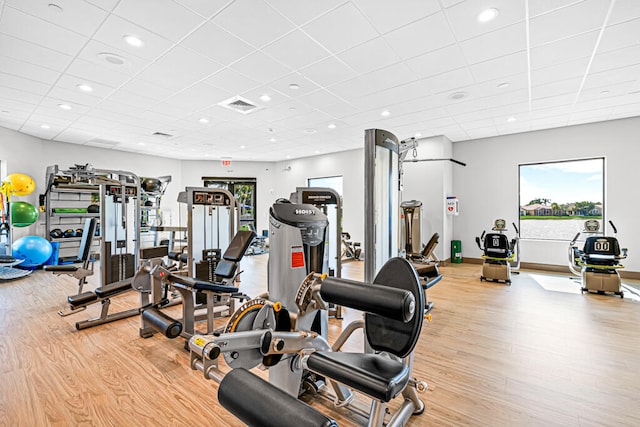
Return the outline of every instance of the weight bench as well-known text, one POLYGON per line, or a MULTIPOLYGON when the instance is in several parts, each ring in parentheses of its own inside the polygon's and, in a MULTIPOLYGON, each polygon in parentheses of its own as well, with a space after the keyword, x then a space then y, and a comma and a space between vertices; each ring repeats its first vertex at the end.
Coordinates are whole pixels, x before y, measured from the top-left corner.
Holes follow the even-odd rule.
POLYGON ((218 400, 222 406, 250 427, 298 427, 302 426, 337 427, 338 425, 334 420, 327 417, 308 405, 274 386, 261 378, 242 368, 237 368, 229 372, 220 383, 218 393, 218 400), (249 392, 254 398, 246 398, 249 392))
POLYGON ((65 263, 62 265, 44 265, 44 271, 48 271, 57 275, 66 274, 78 279, 78 295, 82 293, 83 286, 86 284, 86 278, 94 274, 93 267, 93 261, 91 258, 91 248, 98 221, 94 218, 87 218, 83 228, 82 239, 79 248, 77 257, 66 257, 59 258, 59 263, 65 263), (82 266, 70 265, 74 263, 82 263, 82 266), (70 262, 69 266, 65 264, 70 262))
POLYGON ((439 261, 434 252, 439 242, 439 233, 434 233, 419 255, 409 256, 408 258, 421 280, 424 292, 425 306, 424 314, 428 316, 433 307, 434 303, 428 300, 428 289, 437 283, 442 279, 442 275, 439 273, 438 266, 439 261))
POLYGON ((179 320, 169 317, 156 307, 145 309, 142 314, 142 324, 139 335, 144 338, 150 337, 156 332, 160 332, 169 338, 178 337, 175 333, 178 324, 182 327, 179 334, 188 339, 195 333, 195 323, 197 319, 195 311, 201 308, 206 308, 207 333, 213 333, 214 307, 229 303, 231 299, 248 300, 248 296, 241 293, 238 288, 227 284, 236 277, 239 263, 256 235, 253 231, 243 230, 235 234, 214 271, 215 276, 222 279, 220 282, 215 283, 204 281, 173 273, 161 266, 157 266, 149 272, 154 278, 176 289, 182 295, 182 318, 179 320), (196 304, 195 293, 203 293, 206 297, 206 302, 202 306, 196 304))

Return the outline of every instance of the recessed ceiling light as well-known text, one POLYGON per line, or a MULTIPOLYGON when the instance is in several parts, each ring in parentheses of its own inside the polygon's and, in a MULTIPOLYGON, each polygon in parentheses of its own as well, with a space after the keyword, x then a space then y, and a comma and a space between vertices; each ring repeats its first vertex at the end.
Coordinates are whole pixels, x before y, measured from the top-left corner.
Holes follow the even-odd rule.
POLYGON ((201 118, 199 120, 200 123, 208 123, 209 121, 209 119, 205 117, 201 118))
POLYGON ((78 84, 77 87, 80 90, 84 92, 92 92, 93 90, 93 89, 90 85, 86 84, 78 84))
POLYGON ((292 157, 290 155, 286 155, 286 158, 289 159, 292 157))
POLYGON ((245 147, 247 146, 242 145, 238 148, 243 149, 247 148, 245 147))
POLYGON ((512 116, 511 116, 507 119, 508 120, 506 121, 511 123, 516 121, 517 120, 516 117, 512 116))
POLYGON ((468 94, 465 92, 455 92, 450 95, 450 99, 453 100, 460 100, 466 98, 468 94))
POLYGON ((503 82, 499 84, 498 83, 497 87, 503 89, 501 88, 505 88, 509 87, 510 84, 507 82, 503 82))
POLYGON ((123 38, 127 44, 128 44, 134 47, 141 47, 145 44, 142 40, 135 36, 131 35, 127 35, 123 37, 123 38))
POLYGON ((59 104, 58 107, 64 110, 70 110, 73 108, 70 105, 66 104, 59 104))
POLYGON ((40 127, 43 129, 50 129, 50 126, 46 124, 42 124, 40 127))
POLYGON ((297 108, 292 106, 288 108, 291 112, 292 111, 297 110, 295 109, 297 108))
POLYGON ((423 135, 419 132, 414 135, 416 137, 414 138, 419 138, 423 135))
POLYGON ((267 102, 271 100, 271 98, 268 94, 265 94, 261 95, 259 99, 264 102, 267 102))
POLYGON ((330 123, 328 126, 329 129, 335 129, 336 127, 337 126, 333 123, 330 123))
POLYGON ((139 142, 138 145, 143 146, 146 144, 143 142, 139 142))
POLYGON ((276 139, 274 138, 270 138, 269 141, 272 142, 276 142, 276 139))
POLYGON ((499 14, 499 10, 495 8, 491 8, 484 10, 480 13, 477 16, 477 20, 480 22, 485 23, 491 21, 496 18, 499 14))
POLYGON ((289 89, 294 90, 298 90, 300 87, 300 85, 295 83, 293 83, 289 85, 289 89))
POLYGON ((209 157, 209 154, 205 153, 204 156, 205 157, 209 157))
POLYGON ((316 154, 320 154, 320 151, 319 150, 315 150, 314 153, 316 154))
POLYGON ((309 128, 304 130, 304 133, 309 134, 313 134, 317 132, 317 130, 312 128, 309 128))
POLYGON ((125 63, 125 59, 118 55, 111 53, 106 52, 102 52, 102 53, 97 54, 98 57, 114 65, 122 65, 125 63))
POLYGON ((381 112, 381 115, 384 117, 386 117, 390 115, 390 111, 386 110, 385 110, 381 112))
POLYGON ((608 94, 609 92, 609 90, 603 90, 599 93, 602 94, 608 94))

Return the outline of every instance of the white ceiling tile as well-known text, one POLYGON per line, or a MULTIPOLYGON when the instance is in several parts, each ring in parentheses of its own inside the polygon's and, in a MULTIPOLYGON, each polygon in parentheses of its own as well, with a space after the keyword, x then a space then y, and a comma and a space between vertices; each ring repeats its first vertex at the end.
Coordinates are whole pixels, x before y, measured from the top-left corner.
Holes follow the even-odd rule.
POLYGON ((57 0, 53 3, 47 1, 37 0, 7 0, 6 5, 20 10, 28 14, 85 36, 89 36, 93 34, 107 16, 107 12, 100 8, 83 1, 71 0, 57 0))
POLYGON ((397 54, 404 59, 411 58, 422 54, 426 52, 430 52, 455 43, 455 39, 449 27, 444 13, 440 12, 405 26, 384 35, 384 37, 397 54))
POLYGON ((411 23, 423 17, 434 14, 440 10, 440 6, 437 0, 405 0, 400 4, 383 0, 355 0, 356 4, 379 32, 383 34, 397 28, 411 23))
POLYGON ((640 44, 628 47, 596 54, 593 60, 590 72, 595 73, 599 72, 623 67, 638 64, 640 63, 640 44))
POLYGON ((424 82, 420 81, 415 81, 381 91, 355 99, 351 100, 354 104, 364 109, 377 108, 411 100, 420 97, 426 96, 431 91, 426 88, 424 82))
POLYGON ((24 78, 48 84, 52 84, 60 77, 60 72, 56 71, 36 65, 0 55, 0 68, 3 73, 15 75, 24 78))
POLYGON ((460 45, 469 64, 473 64, 522 51, 526 50, 526 28, 523 22, 508 27, 478 36, 478 37, 461 42, 460 45))
POLYGON ((420 81, 429 93, 439 93, 448 92, 474 84, 474 80, 469 68, 460 68, 443 74, 420 80, 420 81))
POLYGON ((353 69, 362 74, 399 62, 401 59, 389 45, 382 36, 352 48, 339 54, 338 57, 353 69))
POLYGON ((586 71, 589 60, 589 58, 582 58, 560 63, 552 66, 539 69, 533 69, 531 72, 531 81, 534 86, 571 78, 578 77, 582 77, 586 71))
POLYGON ((223 101, 230 98, 234 95, 233 93, 201 82, 194 85, 167 99, 166 102, 183 109, 193 111, 203 109, 223 101))
POLYGON ((270 5, 297 25, 302 25, 307 22, 345 2, 345 0, 325 0, 321 1, 311 0, 266 0, 270 5))
POLYGON ((326 59, 300 70, 300 73, 317 84, 324 87, 332 85, 346 80, 356 76, 357 73, 346 65, 333 57, 330 57, 326 59))
POLYGON ((466 61, 460 50, 459 46, 453 45, 434 51, 430 52, 406 61, 405 62, 410 69, 415 72, 418 77, 423 78, 430 77, 466 66, 466 61))
POLYGON ((269 86, 290 98, 296 98, 317 90, 321 88, 319 86, 299 73, 291 73, 279 79, 272 81, 269 86), (288 87, 292 84, 298 84, 298 89, 292 89, 288 87))
POLYGON ((0 84, 0 100, 5 100, 24 102, 24 103, 37 105, 40 101, 42 99, 42 95, 40 95, 20 90, 14 88, 4 87, 0 84))
POLYGON ((47 84, 24 78, 15 75, 7 74, 0 72, 0 85, 9 88, 16 89, 20 91, 31 92, 29 93, 40 95, 45 95, 48 91, 50 86, 47 84))
POLYGON ((617 23, 640 17, 640 3, 636 0, 616 0, 610 19, 609 23, 617 23))
POLYGON ((248 43, 255 47, 261 47, 269 43, 296 28, 280 14, 268 5, 263 0, 237 0, 215 17, 212 21, 248 43))
POLYGON ((218 13, 228 4, 230 3, 230 0, 175 0, 179 3, 195 12, 203 17, 209 18, 218 13))
POLYGON ((557 107, 568 106, 572 106, 575 99, 575 94, 564 94, 545 98, 533 99, 531 103, 533 111, 538 110, 544 110, 557 107))
POLYGON ((86 41, 85 37, 78 34, 19 11, 9 7, 5 7, 0 22, 0 32, 29 42, 34 43, 49 49, 69 55, 76 55, 86 41))
POLYGON ((603 52, 633 45, 640 44, 640 19, 635 19, 630 21, 614 25, 608 26, 605 30, 599 45, 598 46, 598 52, 603 52))
POLYGON ((530 19, 530 41, 531 47, 537 46, 581 33, 599 29, 604 23, 604 18, 610 1, 596 0, 585 0, 563 8, 530 19))
POLYGON ((137 78, 133 78, 126 83, 118 92, 128 92, 133 94, 150 98, 156 100, 162 100, 167 98, 175 92, 142 79, 137 78))
POLYGON ((527 55, 525 51, 522 51, 471 65, 470 69, 476 81, 481 82, 502 78, 513 75, 527 72, 527 55))
POLYGON ((252 47, 237 37, 213 23, 206 23, 185 39, 182 45, 190 48, 224 65, 230 64, 254 51, 252 47))
POLYGON ((48 96, 43 98, 37 110, 41 111, 45 114, 56 117, 65 118, 70 117, 75 118, 88 112, 90 108, 88 106, 77 103, 75 103, 63 98, 57 98, 48 96), (60 104, 67 104, 71 106, 72 110, 64 110, 59 107, 60 104))
POLYGON ((574 79, 561 80, 539 85, 534 85, 532 88, 532 99, 544 98, 566 94, 571 94, 576 95, 581 84, 582 78, 572 78, 574 79))
POLYGON ((241 94, 249 89, 253 89, 261 84, 257 81, 249 78, 232 69, 226 68, 205 79, 205 82, 216 87, 226 89, 237 94, 241 94))
POLYGON ((77 58, 94 64, 101 67, 105 67, 116 72, 132 76, 137 73, 148 65, 149 61, 129 54, 124 51, 94 40, 90 40, 84 47, 77 57, 77 58), (124 64, 115 64, 106 60, 102 55, 105 53, 115 54, 124 60, 124 64))
POLYGON ((193 51, 179 46, 177 46, 170 51, 137 75, 138 78, 147 80, 154 84, 170 89, 179 90, 203 79, 221 69, 222 65, 193 51))
POLYGON ((297 30, 286 35, 267 46, 261 50, 292 69, 298 69, 327 57, 329 54, 325 49, 300 30, 297 30))
POLYGON ((107 86, 114 87, 118 87, 127 81, 131 77, 126 74, 115 71, 106 65, 101 65, 81 59, 75 59, 67 70, 66 74, 74 76, 107 86))
POLYGON ((271 86, 261 86, 259 87, 254 87, 247 91, 240 92, 241 95, 257 105, 267 107, 277 105, 290 99, 290 97, 283 93, 275 89, 271 86), (263 95, 268 95, 271 99, 268 101, 264 101, 259 98, 263 95))
POLYGON ((116 15, 110 15, 93 37, 93 39, 115 48, 122 52, 126 52, 128 58, 131 55, 151 61, 169 49, 174 43, 140 26, 126 20, 116 15), (141 47, 135 47, 130 45, 124 41, 124 36, 134 36, 139 38, 145 44, 141 47))
MULTIPOLYGON (((546 119, 553 119, 558 120, 559 117, 561 117, 570 115, 573 110, 573 103, 568 104, 552 107, 554 106, 549 106, 542 108, 532 109, 531 116, 533 120, 546 119)), ((566 121, 566 118, 562 119, 566 121)))
POLYGON ((323 109, 324 112, 337 118, 342 118, 354 114, 359 110, 351 104, 344 102, 340 102, 329 106, 323 109))
POLYGON ((615 84, 610 84, 606 86, 606 89, 602 87, 595 87, 583 89, 578 100, 578 104, 588 101, 595 101, 612 106, 616 105, 620 102, 621 98, 631 92, 635 80, 623 82, 615 84))
POLYGON ((298 100, 307 104, 313 108, 319 109, 323 109, 330 106, 342 102, 339 98, 329 92, 321 89, 300 97, 299 96, 298 100))
POLYGON ((87 107, 92 107, 96 105, 101 101, 101 97, 92 96, 77 90, 69 89, 63 87, 57 86, 52 88, 48 95, 48 96, 53 97, 59 99, 64 99, 68 103, 86 106, 87 107))
POLYGON ((84 0, 107 11, 111 12, 120 0, 84 0))
POLYGON ((590 57, 595 46, 598 37, 599 31, 592 31, 586 33, 538 46, 531 49, 531 68, 536 69, 541 68, 557 64, 563 62, 584 57, 590 57))
POLYGON ((303 30, 333 53, 337 53, 377 37, 379 34, 353 4, 349 2, 331 11, 302 27, 303 30))
POLYGON ((608 89, 609 86, 624 82, 637 82, 640 75, 640 65, 631 66, 615 69, 607 70, 603 72, 589 74, 585 82, 584 88, 587 89, 596 88, 600 88, 601 90, 608 89))
MULTIPOLYGON (((135 93, 124 90, 119 90, 109 97, 108 101, 122 104, 135 107, 140 110, 151 108, 158 104, 158 100, 145 96, 135 93)), ((135 120, 138 120, 137 115, 135 120)))
POLYGON ((525 2, 521 1, 505 0, 494 0, 489 2, 485 0, 468 0, 454 6, 447 8, 445 12, 447 16, 457 40, 462 41, 520 22, 524 21, 525 17, 525 2), (479 22, 477 18, 478 14, 489 7, 494 8, 499 10, 499 14, 495 19, 489 22, 479 22))
POLYGON ((22 61, 57 71, 63 71, 71 61, 72 57, 20 39, 6 35, 0 33, 0 51, 4 55, 22 61))
POLYGON ((79 130, 71 129, 66 129, 59 133, 56 139, 62 140, 69 143, 83 144, 96 137, 96 133, 87 132, 79 130))
POLYGON ((171 0, 121 0, 113 13, 125 19, 143 27, 174 42, 178 41, 203 22, 202 18, 181 5, 176 3, 171 0))
POLYGON ((583 1, 584 0, 528 0, 529 14, 530 17, 534 17, 541 14, 547 13, 560 8, 583 1))
POLYGON ((416 80, 415 74, 403 63, 398 63, 338 84, 331 86, 330 91, 342 97, 347 98, 360 97, 368 94, 377 92, 392 87, 398 86, 416 80))
POLYGON ((291 72, 289 68, 276 61, 261 51, 257 51, 233 64, 230 68, 235 71, 239 72, 245 76, 264 84, 276 79, 283 77, 291 72))

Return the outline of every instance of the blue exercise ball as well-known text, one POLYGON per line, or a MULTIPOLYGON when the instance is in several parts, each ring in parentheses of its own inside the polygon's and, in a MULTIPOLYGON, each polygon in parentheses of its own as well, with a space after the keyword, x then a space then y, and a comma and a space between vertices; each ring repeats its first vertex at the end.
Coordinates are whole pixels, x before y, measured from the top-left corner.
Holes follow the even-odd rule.
POLYGON ((49 241, 39 236, 25 236, 15 241, 12 245, 12 255, 17 259, 25 261, 19 265, 19 267, 30 268, 34 268, 43 264, 51 257, 53 250, 49 241))

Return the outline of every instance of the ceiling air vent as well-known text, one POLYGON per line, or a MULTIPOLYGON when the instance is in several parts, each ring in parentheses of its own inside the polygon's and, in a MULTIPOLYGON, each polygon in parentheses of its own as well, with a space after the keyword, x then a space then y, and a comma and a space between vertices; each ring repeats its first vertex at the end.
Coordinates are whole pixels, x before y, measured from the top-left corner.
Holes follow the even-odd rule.
POLYGON ((238 112, 242 114, 248 114, 260 108, 252 102, 247 99, 243 98, 239 96, 235 96, 217 104, 221 106, 238 112))
POLYGON ((172 138, 174 135, 169 134, 161 132, 155 132, 151 135, 154 136, 161 137, 167 139, 172 138))
POLYGON ((120 142, 96 138, 86 142, 85 145, 90 146, 104 148, 113 148, 121 143, 118 143, 120 142))

